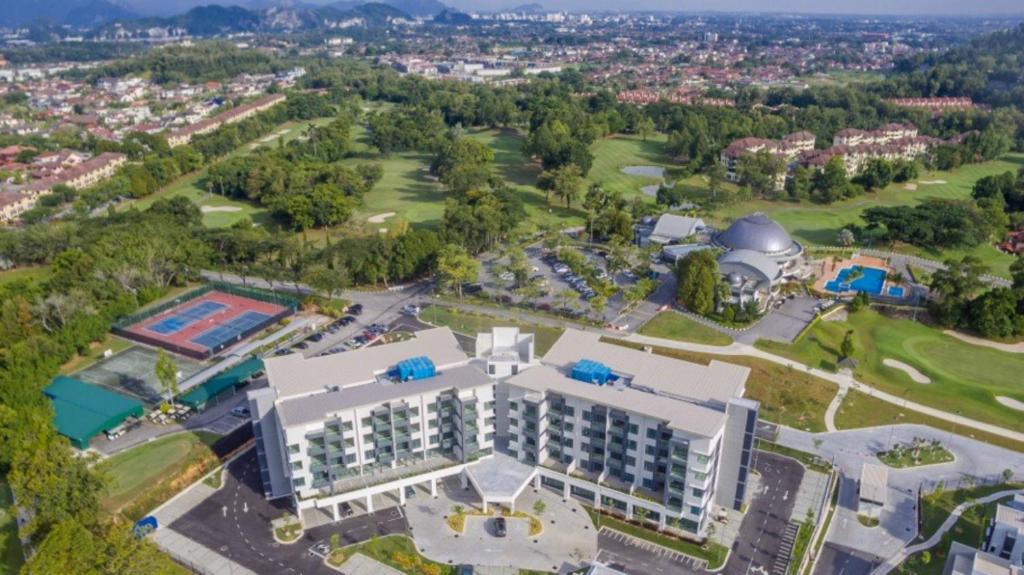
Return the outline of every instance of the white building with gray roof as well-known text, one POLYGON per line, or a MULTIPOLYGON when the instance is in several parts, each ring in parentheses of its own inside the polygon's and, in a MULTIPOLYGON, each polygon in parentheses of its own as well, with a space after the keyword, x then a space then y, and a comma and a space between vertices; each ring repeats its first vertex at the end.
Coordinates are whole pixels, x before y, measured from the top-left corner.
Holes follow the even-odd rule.
POLYGON ((498 430, 510 456, 538 468, 541 482, 598 507, 611 505, 630 518, 641 508, 645 518, 694 538, 704 537, 715 506, 739 510, 745 500, 758 404, 743 398, 749 368, 716 361, 701 365, 604 342, 596 334, 568 329, 536 367, 507 380, 508 396, 500 400, 498 410, 508 412, 509 427, 498 430))

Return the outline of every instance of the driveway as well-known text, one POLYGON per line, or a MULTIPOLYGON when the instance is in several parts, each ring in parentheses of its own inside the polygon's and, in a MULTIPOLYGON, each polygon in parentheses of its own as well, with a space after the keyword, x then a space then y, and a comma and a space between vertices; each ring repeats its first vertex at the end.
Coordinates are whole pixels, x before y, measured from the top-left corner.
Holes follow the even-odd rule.
POLYGON ((275 575, 281 573, 337 575, 337 572, 324 565, 321 558, 310 553, 310 548, 318 542, 329 541, 332 533, 340 533, 344 544, 356 543, 378 536, 401 533, 408 534, 408 526, 399 508, 382 509, 372 514, 361 515, 336 523, 307 530, 299 541, 285 546, 274 541, 271 532, 271 521, 278 519, 285 513, 292 513, 290 499, 268 501, 264 498, 254 448, 230 464, 222 487, 196 506, 166 527, 215 551, 258 574, 275 575))
POLYGON ((508 535, 500 538, 494 534, 492 517, 467 516, 464 534, 457 534, 445 523, 445 516, 450 515, 455 504, 467 509, 479 505, 479 498, 473 488, 463 489, 459 479, 452 477, 440 484, 436 500, 421 492, 413 499, 408 500, 405 511, 417 545, 423 555, 441 563, 468 564, 482 566, 503 566, 513 562, 518 568, 545 571, 557 571, 567 566, 579 566, 582 561, 591 559, 597 552, 597 535, 587 514, 575 500, 563 502, 560 496, 546 489, 535 491, 528 486, 516 501, 516 509, 537 515, 532 509, 536 501, 542 500, 547 508, 538 516, 544 523, 543 533, 530 537, 527 519, 511 518, 507 519, 508 535))
POLYGON ((818 299, 802 295, 787 300, 778 308, 772 310, 750 329, 737 333, 731 333, 737 341, 752 344, 759 339, 765 339, 787 343, 793 342, 800 333, 817 315, 818 299))

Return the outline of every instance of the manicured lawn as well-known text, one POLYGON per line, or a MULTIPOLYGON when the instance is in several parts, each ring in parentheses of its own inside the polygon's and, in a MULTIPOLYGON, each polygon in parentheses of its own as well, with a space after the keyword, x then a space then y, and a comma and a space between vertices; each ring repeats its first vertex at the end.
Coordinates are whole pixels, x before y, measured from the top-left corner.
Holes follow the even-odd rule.
POLYGON ((595 526, 607 527, 636 538, 650 542, 679 552, 688 556, 706 560, 710 569, 714 569, 718 567, 724 562, 728 549, 712 541, 706 543, 706 551, 700 544, 655 531, 605 514, 601 514, 589 506, 583 506, 595 526))
POLYGON ((773 362, 745 356, 723 356, 655 347, 652 352, 684 360, 705 364, 714 359, 724 362, 750 367, 751 372, 746 383, 746 397, 761 402, 759 417, 765 420, 812 432, 825 431, 824 415, 828 405, 839 389, 836 384, 773 362))
POLYGON ((210 447, 220 436, 206 432, 184 432, 165 437, 135 447, 104 460, 99 466, 111 479, 107 496, 102 503, 105 510, 112 513, 123 511, 131 520, 141 516, 205 474, 216 465, 217 460, 210 447))
POLYGON ((657 314, 640 328, 639 333, 643 335, 709 345, 726 346, 733 342, 731 337, 718 331, 697 322, 673 310, 667 310, 657 314))
MULTIPOLYGON (((894 184, 880 191, 828 205, 821 205, 810 202, 793 202, 758 200, 743 201, 717 210, 708 218, 715 223, 724 224, 752 212, 765 212, 778 222, 798 241, 820 245, 835 245, 838 232, 844 227, 851 224, 863 225, 860 215, 865 208, 877 206, 913 205, 930 198, 959 199, 969 198, 974 183, 982 177, 1017 170, 1024 162, 1024 154, 1017 153, 1008 155, 1002 160, 964 166, 949 172, 921 171, 916 190, 906 190, 903 184, 894 184), (919 182, 941 181, 946 183, 923 184, 919 182)), ((944 250, 940 252, 930 252, 909 246, 900 246, 896 249, 942 261, 949 257, 958 257, 966 253, 977 255, 998 274, 1007 275, 1012 258, 1000 253, 992 246, 983 245, 967 250, 944 250)), ((888 246, 875 246, 884 249, 888 246)))
POLYGON ((34 281, 46 279, 49 275, 49 266, 24 266, 0 271, 0 287, 19 280, 34 281))
POLYGON ((757 342, 758 347, 814 367, 832 370, 836 365, 840 345, 847 331, 852 330, 854 343, 853 359, 858 363, 854 373, 858 380, 892 394, 952 413, 959 412, 964 416, 1017 430, 1024 430, 1024 413, 999 404, 994 397, 1003 395, 1024 402, 1024 389, 1021 385, 1021 375, 1024 371, 1024 354, 1015 354, 970 344, 944 334, 939 330, 908 319, 891 318, 871 310, 864 310, 850 315, 846 321, 822 321, 817 323, 799 340, 791 345, 765 341, 757 342), (914 367, 932 380, 926 385, 916 383, 903 371, 882 365, 885 358, 896 359, 914 367))
POLYGON ((10 508, 13 503, 10 490, 4 478, 0 478, 0 575, 14 575, 18 573, 24 561, 23 555, 17 532, 17 525, 14 517, 10 512, 10 508))
POLYGON ((859 391, 852 390, 847 393, 835 417, 835 424, 838 429, 850 429, 890 425, 894 423, 923 424, 939 429, 952 432, 1015 451, 1024 452, 1024 444, 1010 439, 1000 434, 991 434, 963 426, 957 426, 943 418, 939 418, 904 409, 859 391))
POLYGON ((642 194, 641 187, 662 182, 660 178, 630 175, 622 172, 622 168, 629 166, 656 166, 670 168, 669 159, 664 153, 664 144, 667 138, 663 133, 650 136, 646 141, 636 136, 630 135, 618 135, 599 140, 592 145, 591 150, 594 155, 594 161, 591 169, 586 178, 586 187, 593 183, 600 183, 607 191, 620 191, 627 199, 642 194))
MULTIPOLYGON (((897 572, 918 575, 938 575, 942 573, 947 554, 952 541, 957 541, 975 548, 981 543, 986 526, 994 515, 999 501, 973 507, 965 511, 950 531, 943 536, 938 545, 929 550, 927 556, 922 552, 909 557, 900 567, 897 572)), ((921 502, 921 522, 918 540, 923 540, 935 533, 956 506, 965 501, 978 498, 996 492, 1009 489, 1020 488, 1021 484, 1013 484, 942 491, 923 496, 921 502)))
POLYGON ((342 548, 341 552, 348 558, 357 553, 361 553, 367 556, 410 575, 416 575, 425 574, 424 566, 432 567, 437 570, 432 572, 442 575, 454 575, 456 571, 456 566, 434 562, 420 555, 412 541, 404 535, 392 535, 379 538, 375 537, 363 543, 342 548))
POLYGON ((451 308, 440 306, 428 306, 422 310, 419 316, 421 320, 437 326, 447 326, 453 331, 474 338, 478 333, 490 332, 493 327, 518 327, 524 333, 533 333, 535 338, 535 353, 540 356, 547 352, 562 333, 562 329, 523 322, 519 322, 490 316, 466 312, 451 308))

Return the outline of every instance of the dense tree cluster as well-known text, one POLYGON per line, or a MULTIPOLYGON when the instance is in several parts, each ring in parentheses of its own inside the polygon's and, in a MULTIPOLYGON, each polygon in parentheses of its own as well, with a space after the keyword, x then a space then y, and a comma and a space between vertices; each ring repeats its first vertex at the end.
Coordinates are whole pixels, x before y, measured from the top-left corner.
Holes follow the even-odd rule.
POLYGON ((867 208, 861 215, 867 223, 867 228, 884 240, 893 242, 898 241, 926 248, 951 248, 976 246, 1002 232, 1003 227, 998 220, 993 222, 991 211, 982 209, 978 204, 970 200, 930 199, 913 206, 882 206, 867 208))
POLYGON ((988 338, 1012 338, 1024 336, 1024 257, 1017 257, 1011 267, 1012 287, 997 287, 985 290, 981 277, 988 269, 974 256, 967 256, 958 261, 950 260, 945 262, 946 268, 933 274, 930 286, 936 298, 928 305, 932 316, 944 326, 966 329, 988 338))

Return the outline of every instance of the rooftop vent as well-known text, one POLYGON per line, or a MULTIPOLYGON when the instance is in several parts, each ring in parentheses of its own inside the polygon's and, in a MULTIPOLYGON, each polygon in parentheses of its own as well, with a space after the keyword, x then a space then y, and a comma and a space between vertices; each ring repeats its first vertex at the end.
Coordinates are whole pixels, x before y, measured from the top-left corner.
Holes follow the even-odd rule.
POLYGON ((426 356, 418 356, 398 362, 396 368, 398 379, 402 381, 416 380, 425 379, 436 375, 436 368, 432 361, 426 356))
POLYGON ((571 374, 572 379, 587 383, 602 385, 606 384, 612 377, 611 369, 607 366, 597 361, 586 359, 582 359, 575 364, 572 369, 571 374))

